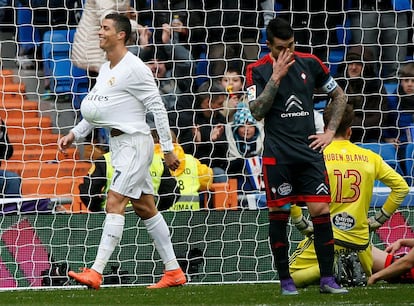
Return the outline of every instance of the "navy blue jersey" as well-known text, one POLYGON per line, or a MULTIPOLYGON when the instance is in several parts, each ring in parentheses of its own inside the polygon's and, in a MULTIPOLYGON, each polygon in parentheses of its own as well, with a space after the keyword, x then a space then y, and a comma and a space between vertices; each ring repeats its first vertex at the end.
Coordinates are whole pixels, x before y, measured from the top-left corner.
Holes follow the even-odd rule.
MULTIPOLYGON (((287 74, 281 80, 278 91, 271 108, 264 119, 265 134, 264 147, 264 156, 276 157, 277 163, 284 164, 310 162, 323 159, 322 154, 308 147, 311 142, 308 137, 315 134, 313 93, 316 88, 327 93, 336 88, 336 83, 330 75, 327 67, 316 57, 310 54, 294 52, 295 63, 289 69, 287 74)), ((255 99, 262 93, 272 74, 273 68, 273 58, 268 54, 262 58, 248 66, 246 78, 250 101, 255 99)))

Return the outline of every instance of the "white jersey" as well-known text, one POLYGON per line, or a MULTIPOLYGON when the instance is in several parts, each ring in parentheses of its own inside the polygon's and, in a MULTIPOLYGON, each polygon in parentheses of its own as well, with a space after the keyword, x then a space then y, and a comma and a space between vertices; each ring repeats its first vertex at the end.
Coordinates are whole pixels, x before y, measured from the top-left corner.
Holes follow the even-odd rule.
POLYGON ((118 129, 128 134, 141 133, 148 135, 150 131, 149 127, 146 122, 146 111, 153 112, 155 123, 160 139, 160 143, 163 151, 173 151, 167 113, 161 98, 153 76, 149 68, 137 57, 128 51, 123 58, 116 66, 111 69, 108 61, 101 68, 94 87, 84 99, 81 104, 81 112, 84 119, 76 126, 72 130, 76 139, 87 136, 95 126, 118 129))

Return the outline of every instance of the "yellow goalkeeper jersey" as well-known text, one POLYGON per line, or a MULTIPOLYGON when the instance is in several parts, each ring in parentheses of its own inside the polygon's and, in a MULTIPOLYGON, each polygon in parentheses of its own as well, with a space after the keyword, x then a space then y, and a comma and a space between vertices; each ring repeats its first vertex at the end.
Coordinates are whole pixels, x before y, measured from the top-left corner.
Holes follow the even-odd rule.
POLYGON ((403 200, 409 190, 408 186, 403 177, 391 168, 387 163, 383 161, 382 157, 374 152, 360 147, 347 140, 334 140, 324 151, 324 157, 328 174, 330 183, 332 200, 330 208, 334 234, 336 240, 344 241, 359 246, 366 245, 369 241, 368 212, 372 197, 375 180, 379 180, 392 189, 383 207, 384 210, 391 215, 396 210, 403 200))

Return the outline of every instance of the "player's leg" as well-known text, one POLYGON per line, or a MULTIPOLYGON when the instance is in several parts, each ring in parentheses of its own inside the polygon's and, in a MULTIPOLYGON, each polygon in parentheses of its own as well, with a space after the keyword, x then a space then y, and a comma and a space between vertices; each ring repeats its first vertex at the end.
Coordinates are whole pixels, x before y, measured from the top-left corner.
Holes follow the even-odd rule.
POLYGON ((149 235, 154 241, 155 246, 165 266, 165 273, 159 282, 149 287, 151 289, 164 288, 182 285, 187 282, 185 275, 179 265, 174 251, 170 236, 170 231, 162 215, 157 210, 155 204, 153 195, 143 194, 139 200, 134 200, 132 201, 135 212, 142 218, 149 235))
POLYGON ((304 195, 303 198, 306 201, 313 224, 314 230, 314 238, 315 252, 318 260, 320 273, 321 277, 320 282, 320 293, 344 293, 348 292, 337 284, 333 275, 334 255, 334 241, 331 221, 330 217, 329 202, 330 198, 329 193, 329 184, 325 175, 326 169, 323 161, 316 163, 309 163, 303 170, 299 179, 301 186, 301 190, 304 195))
POLYGON ((286 181, 290 170, 285 166, 276 164, 275 160, 271 158, 263 159, 264 180, 266 188, 267 201, 267 205, 269 209, 269 237, 271 249, 273 255, 276 268, 278 272, 281 285, 281 291, 283 295, 294 295, 299 294, 289 273, 289 260, 288 255, 289 243, 287 235, 287 227, 290 214, 290 208, 289 199, 287 199, 287 192, 289 188, 284 190, 282 186, 286 181), (272 192, 272 190, 277 190, 277 192, 272 192))
POLYGON ((110 190, 107 196, 107 213, 104 221, 102 234, 95 261, 91 269, 87 268, 82 268, 82 272, 78 273, 73 271, 69 271, 68 275, 80 283, 88 286, 97 290, 99 289, 103 279, 102 276, 104 269, 112 254, 122 237, 125 220, 124 214, 125 208, 129 200, 129 198, 110 190))
POLYGON ((372 272, 375 273, 383 269, 384 269, 387 259, 387 258, 389 255, 388 253, 374 246, 372 246, 372 253, 373 261, 372 272))

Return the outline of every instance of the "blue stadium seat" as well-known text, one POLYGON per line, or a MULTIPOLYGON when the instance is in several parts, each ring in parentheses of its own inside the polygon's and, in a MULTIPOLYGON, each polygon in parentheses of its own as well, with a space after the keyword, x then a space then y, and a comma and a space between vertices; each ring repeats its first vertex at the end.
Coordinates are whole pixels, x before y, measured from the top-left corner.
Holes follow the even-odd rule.
POLYGON ((260 34, 260 38, 259 42, 260 46, 260 51, 259 58, 263 57, 264 56, 270 52, 270 50, 267 45, 266 43, 267 37, 266 29, 264 28, 265 29, 261 29, 260 34))
POLYGON ((22 48, 27 51, 33 48, 40 43, 41 39, 39 32, 32 24, 32 9, 24 7, 23 8, 21 4, 17 4, 16 13, 16 21, 17 37, 19 48, 22 48))
POLYGON ((344 58, 344 48, 340 47, 336 48, 331 48, 329 52, 328 58, 330 73, 333 76, 337 75, 338 65, 343 62, 344 58))
POLYGON ((384 83, 384 87, 388 95, 389 94, 395 94, 397 91, 398 87, 398 83, 397 83, 391 82, 393 83, 384 83))
MULTIPOLYGON (((70 51, 74 36, 75 29, 71 29, 69 30, 56 30, 48 31, 44 34, 42 47, 42 51, 44 62, 44 70, 45 76, 50 76, 51 80, 50 85, 52 91, 57 94, 71 94, 73 81, 73 73, 75 70, 79 77, 82 75, 81 70, 76 71, 73 67, 70 57, 70 51)), ((86 71, 83 71, 83 75, 86 76, 86 71)))
POLYGON ((209 61, 207 58, 206 52, 202 52, 204 53, 201 53, 199 59, 196 60, 196 66, 195 71, 196 77, 195 82, 198 88, 198 86, 199 86, 206 81, 209 80, 209 61))
MULTIPOLYGON (((404 172, 403 172, 399 163, 396 149, 394 145, 390 143, 360 143, 359 146, 363 148, 368 149, 380 155, 387 164, 388 164, 401 175, 404 176, 404 172)), ((384 186, 382 183, 378 186, 384 186)))

